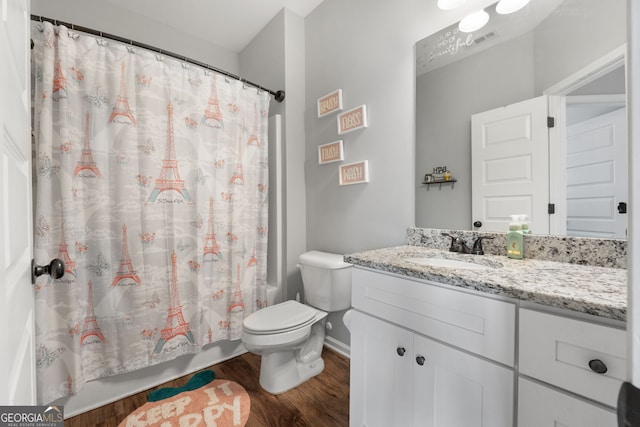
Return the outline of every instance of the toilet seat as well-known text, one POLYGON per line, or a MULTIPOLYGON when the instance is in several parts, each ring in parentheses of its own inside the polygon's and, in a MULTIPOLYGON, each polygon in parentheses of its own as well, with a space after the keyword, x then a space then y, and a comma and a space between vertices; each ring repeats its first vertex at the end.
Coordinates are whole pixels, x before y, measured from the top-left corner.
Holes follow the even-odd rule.
POLYGON ((257 335, 262 335, 283 333, 298 329, 303 328, 316 322, 317 318, 318 310, 293 300, 289 300, 282 303, 267 307, 251 314, 243 322, 243 328, 245 332, 257 335))

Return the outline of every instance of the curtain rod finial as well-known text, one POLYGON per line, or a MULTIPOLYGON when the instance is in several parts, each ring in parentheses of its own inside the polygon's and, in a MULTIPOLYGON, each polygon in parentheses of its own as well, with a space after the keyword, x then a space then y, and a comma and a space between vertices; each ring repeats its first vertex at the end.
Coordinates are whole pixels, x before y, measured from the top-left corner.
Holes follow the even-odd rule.
POLYGON ((278 90, 275 94, 274 96, 276 101, 279 102, 283 102, 285 98, 285 91, 281 90, 278 90))

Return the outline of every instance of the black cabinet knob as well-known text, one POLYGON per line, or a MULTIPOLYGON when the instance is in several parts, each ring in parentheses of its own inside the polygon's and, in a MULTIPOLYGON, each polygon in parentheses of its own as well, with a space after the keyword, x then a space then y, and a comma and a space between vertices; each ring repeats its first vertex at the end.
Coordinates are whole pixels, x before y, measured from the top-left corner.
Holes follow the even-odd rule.
POLYGON ((473 224, 473 225, 475 228, 479 228, 483 225, 481 221, 475 221, 473 224))
POLYGON ((416 363, 421 366, 423 366, 426 360, 424 356, 419 355, 419 356, 416 357, 416 363))
POLYGON ((406 351, 404 347, 398 347, 397 350, 397 354, 402 357, 402 355, 403 357, 406 351))
POLYGON ((599 374, 603 374, 607 372, 607 367, 605 363, 598 359, 594 359, 589 361, 589 366, 592 371, 599 374))

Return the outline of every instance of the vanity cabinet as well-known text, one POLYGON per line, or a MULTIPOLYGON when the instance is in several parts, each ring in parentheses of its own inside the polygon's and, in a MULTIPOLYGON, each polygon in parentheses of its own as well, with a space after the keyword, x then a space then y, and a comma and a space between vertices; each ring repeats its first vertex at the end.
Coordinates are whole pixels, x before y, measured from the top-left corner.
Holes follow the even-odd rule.
POLYGON ((596 427, 615 426, 617 422, 615 410, 619 390, 626 373, 626 335, 624 329, 528 309, 521 308, 519 314, 519 388, 518 427, 540 427, 560 425, 583 427, 596 427))
POLYGON ((505 302, 444 288, 435 284, 354 268, 353 275, 351 338, 351 365, 350 426, 423 426, 446 427, 484 425, 495 427, 514 425, 515 304, 505 302))

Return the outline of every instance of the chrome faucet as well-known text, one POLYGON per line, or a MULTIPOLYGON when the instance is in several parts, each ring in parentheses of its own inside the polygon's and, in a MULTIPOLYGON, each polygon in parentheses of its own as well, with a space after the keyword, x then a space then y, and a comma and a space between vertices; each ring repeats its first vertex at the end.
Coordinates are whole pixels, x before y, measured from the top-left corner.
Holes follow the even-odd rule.
POLYGON ((450 237, 452 239, 450 248, 449 249, 450 252, 456 252, 460 253, 467 254, 471 253, 471 250, 461 238, 447 233, 442 233, 443 237, 444 236, 450 237))

